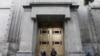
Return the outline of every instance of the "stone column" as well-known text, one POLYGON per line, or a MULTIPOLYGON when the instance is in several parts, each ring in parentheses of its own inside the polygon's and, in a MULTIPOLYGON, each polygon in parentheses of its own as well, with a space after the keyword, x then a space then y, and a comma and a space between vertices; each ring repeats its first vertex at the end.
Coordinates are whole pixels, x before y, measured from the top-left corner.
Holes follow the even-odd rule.
POLYGON ((31 19, 31 9, 25 9, 24 18, 22 19, 21 26, 20 34, 21 40, 20 41, 19 50, 16 55, 17 56, 32 56, 32 49, 33 47, 32 46, 33 42, 32 44, 33 38, 34 36, 33 35, 34 29, 33 31, 34 27, 34 20, 31 19))
POLYGON ((67 33, 68 35, 67 28, 67 21, 64 21, 64 36, 65 48, 65 56, 68 56, 68 48, 69 50, 68 44, 68 40, 67 33))
POLYGON ((83 51, 82 48, 81 38, 80 34, 80 30, 78 20, 77 11, 72 11, 71 14, 71 19, 64 23, 66 24, 64 25, 65 27, 64 29, 65 33, 64 31, 65 35, 64 33, 65 37, 64 35, 65 41, 65 56, 85 56, 83 51))
POLYGON ((37 45, 37 29, 38 31, 37 24, 37 20, 36 19, 32 19, 34 20, 34 24, 33 28, 34 26, 33 31, 33 35, 32 44, 32 48, 33 56, 38 56, 36 55, 37 45))

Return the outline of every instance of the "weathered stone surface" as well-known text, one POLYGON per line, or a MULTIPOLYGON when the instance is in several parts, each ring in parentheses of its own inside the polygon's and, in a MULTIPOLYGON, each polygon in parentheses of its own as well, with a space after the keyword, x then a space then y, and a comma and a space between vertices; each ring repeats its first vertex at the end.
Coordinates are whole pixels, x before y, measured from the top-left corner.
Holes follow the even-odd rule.
MULTIPOLYGON (((32 44, 33 32, 33 28, 34 24, 33 26, 34 22, 31 18, 30 15, 31 17, 31 10, 29 9, 30 10, 25 10, 24 17, 22 20, 22 21, 21 25, 22 23, 21 28, 21 35, 20 33, 21 37, 20 46, 19 51, 22 52, 32 52, 32 44)), ((35 39, 35 41, 36 41, 36 40, 35 39)))
MULTIPOLYGON (((66 21, 66 26, 65 28, 67 29, 65 33, 66 33, 65 43, 67 43, 64 45, 68 47, 65 47, 65 52, 66 54, 64 55, 68 55, 68 54, 68 50, 71 54, 69 54, 70 56, 82 56, 84 54, 82 53, 81 54, 78 52, 82 52, 81 37, 82 38, 83 48, 85 52, 89 52, 88 51, 92 53, 93 56, 94 52, 93 48, 95 48, 99 50, 100 44, 99 44, 100 42, 99 38, 100 34, 100 25, 99 21, 100 23, 99 17, 100 19, 100 9, 99 2, 100 2, 99 0, 95 0, 93 4, 91 6, 96 8, 97 9, 92 9, 91 12, 92 16, 89 16, 88 9, 89 8, 84 7, 82 2, 84 1, 82 0, 77 1, 79 0, 33 0, 35 1, 31 0, 0 0, 0 56, 5 56, 7 55, 8 47, 9 43, 7 43, 9 32, 9 28, 11 21, 11 17, 14 16, 12 19, 14 19, 13 22, 13 26, 15 26, 16 27, 12 27, 12 34, 11 34, 13 38, 18 39, 18 38, 20 39, 21 38, 20 42, 20 46, 19 43, 10 43, 12 47, 13 49, 14 47, 14 51, 17 49, 19 49, 20 52, 17 53, 17 56, 24 56, 24 55, 28 56, 32 56, 32 54, 30 53, 26 54, 25 52, 32 52, 32 50, 34 54, 33 55, 35 56, 36 40, 35 36, 36 37, 33 33, 34 25, 34 21, 30 19, 32 18, 30 17, 36 17, 37 14, 66 14, 66 17, 71 17, 71 21, 70 19, 67 23, 66 21), (81 5, 81 6, 78 11, 79 17, 78 19, 77 12, 74 12, 74 11, 70 13, 70 11, 68 7, 64 8, 66 7, 52 7, 52 8, 47 6, 47 7, 36 7, 32 8, 32 12, 31 14, 30 12, 31 10, 29 9, 30 10, 25 10, 25 13, 23 13, 24 11, 22 7, 23 5, 21 4, 29 4, 31 2, 74 2, 74 4, 78 4, 77 3, 81 5), (91 23, 94 24, 94 27, 92 24, 92 27, 91 28, 91 24, 88 19, 91 18, 92 18, 93 22, 91 23), (21 31, 20 29, 20 22, 22 23, 21 26, 21 31), (11 15, 12 11, 15 14, 11 15), (95 39, 93 35, 97 36, 96 37, 95 39), (92 42, 93 40, 95 40, 97 41, 92 42), (9 9, 11 8, 13 7, 13 9, 9 9), (22 20, 21 22, 21 18, 23 18, 22 20), (79 18, 79 22, 78 24, 78 20, 79 18), (42 12, 41 9, 42 8, 42 12), (90 29, 92 28, 92 30, 90 29), (18 31, 19 29, 20 31, 18 31), (98 41, 99 43, 97 43, 98 41), (32 41, 33 40, 35 41, 32 41), (72 41, 73 40, 75 41, 72 41), (21 52, 23 53, 20 53, 21 52)), ((11 52, 12 55, 10 56, 15 56, 15 53, 17 52, 11 52)), ((16 40, 15 42, 17 42, 16 40)))
POLYGON ((16 53, 16 56, 36 56, 31 54, 33 53, 28 52, 20 52, 16 53))
POLYGON ((48 14, 46 15, 53 14, 59 14, 57 15, 61 14, 66 16, 64 17, 70 18, 70 8, 66 6, 67 7, 59 7, 61 6, 57 7, 56 6, 48 7, 44 7, 46 6, 42 7, 33 7, 32 10, 31 16, 34 18, 36 18, 36 15, 41 14, 45 14, 43 15, 48 14), (42 8, 42 12, 41 10, 42 8))
POLYGON ((8 1, 4 0, 1 0, 0 3, 0 52, 2 56, 7 56, 8 49, 9 43, 7 43, 7 42, 9 31, 10 24, 11 20, 10 22, 11 18, 10 19, 11 15, 11 11, 10 11, 12 4, 12 0, 6 0, 8 1))
POLYGON ((12 5, 12 1, 14 0, 0 0, 0 8, 10 8, 12 5))

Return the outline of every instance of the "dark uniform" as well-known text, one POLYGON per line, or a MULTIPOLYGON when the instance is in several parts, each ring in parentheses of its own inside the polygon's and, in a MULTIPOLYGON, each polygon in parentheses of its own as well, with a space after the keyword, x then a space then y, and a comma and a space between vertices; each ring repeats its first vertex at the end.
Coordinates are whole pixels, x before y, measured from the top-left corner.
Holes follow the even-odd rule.
POLYGON ((41 56, 46 56, 46 52, 45 51, 41 51, 41 56))
POLYGON ((56 56, 57 54, 58 53, 54 50, 56 49, 53 49, 50 54, 52 56, 56 56))

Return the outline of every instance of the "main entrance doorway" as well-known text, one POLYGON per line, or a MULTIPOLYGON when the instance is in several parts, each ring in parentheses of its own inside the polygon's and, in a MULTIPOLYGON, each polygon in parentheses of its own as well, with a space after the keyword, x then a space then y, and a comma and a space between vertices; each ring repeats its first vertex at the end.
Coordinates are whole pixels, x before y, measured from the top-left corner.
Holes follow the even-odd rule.
POLYGON ((43 23, 39 24, 38 33, 38 46, 37 50, 38 48, 37 52, 38 50, 37 55, 40 56, 41 56, 41 51, 43 48, 46 52, 46 55, 49 56, 50 56, 50 51, 51 53, 52 48, 56 48, 55 49, 57 52, 57 56, 64 56, 64 43, 63 39, 64 41, 63 34, 63 26, 62 25, 64 24, 58 23, 44 23, 42 24, 43 23))

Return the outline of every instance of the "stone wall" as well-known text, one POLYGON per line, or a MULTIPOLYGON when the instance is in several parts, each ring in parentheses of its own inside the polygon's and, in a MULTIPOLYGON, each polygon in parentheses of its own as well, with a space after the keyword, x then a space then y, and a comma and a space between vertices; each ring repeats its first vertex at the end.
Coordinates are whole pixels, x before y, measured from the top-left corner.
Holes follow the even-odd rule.
POLYGON ((96 49, 97 47, 97 52, 100 52, 100 7, 92 7, 91 12, 94 24, 95 29, 94 27, 96 37, 95 37, 94 41, 97 43, 96 49), (96 40, 97 41, 95 41, 95 40, 96 40))
POLYGON ((9 51, 8 49, 9 53, 8 51, 8 56, 15 56, 16 52, 19 50, 20 36, 21 31, 20 30, 21 22, 23 18, 24 11, 23 8, 23 4, 27 4, 32 0, 13 0, 13 4, 14 2, 13 6, 12 15, 11 19, 12 19, 10 27, 8 39, 9 45, 9 51))
POLYGON ((8 37, 9 30, 11 22, 11 15, 12 17, 11 11, 13 7, 12 8, 13 1, 11 0, 0 0, 0 55, 5 56, 7 55, 8 48, 8 44, 9 45, 7 41, 8 37))
MULTIPOLYGON (((15 52, 17 48, 18 50, 19 46, 18 39, 20 39, 20 33, 19 35, 20 31, 20 24, 22 23, 20 23, 22 19, 24 14, 23 15, 24 11, 22 7, 24 3, 25 4, 29 4, 29 2, 33 2, 33 0, 0 0, 0 55, 6 56, 7 52, 8 46, 9 45, 7 41, 8 40, 8 36, 9 37, 10 48, 11 46, 14 50, 15 52), (14 41, 10 41, 11 40, 12 40, 15 39, 15 43, 14 41), (10 34, 9 32, 10 29, 10 34)), ((89 25, 90 24, 88 18, 89 17, 88 14, 88 10, 86 9, 89 9, 84 6, 80 6, 78 13, 79 11, 79 18, 80 26, 82 41, 85 52, 86 50, 87 52, 87 48, 90 49, 91 52, 93 52, 93 47, 91 43, 91 36, 90 32, 91 32, 89 25)), ((100 25, 99 21, 100 21, 99 19, 100 17, 99 18, 100 12, 99 14, 100 10, 98 9, 93 9, 92 11, 93 19, 95 24, 95 28, 97 39, 99 39, 100 39, 99 37, 100 35, 100 28, 99 24, 100 25)), ((84 5, 82 4, 83 0, 78 0, 80 1, 76 0, 71 0, 81 5, 84 5)), ((11 49, 11 53, 14 55, 16 54, 12 53, 13 52, 11 49)), ((40 0, 36 0, 38 1, 40 0)), ((97 40, 99 41, 100 41, 100 40, 97 40)), ((10 52, 10 49, 9 50, 10 52)))
POLYGON ((78 13, 79 11, 79 19, 80 25, 81 35, 83 46, 83 48, 86 53, 89 52, 93 55, 97 52, 99 52, 100 48, 99 50, 100 44, 99 46, 100 40, 98 39, 100 39, 99 35, 100 37, 100 29, 99 31, 100 27, 100 22, 99 24, 100 20, 99 17, 100 19, 100 12, 99 14, 100 10, 99 7, 100 9, 100 7, 96 6, 98 7, 92 7, 95 6, 99 3, 95 3, 93 4, 97 4, 95 5, 91 4, 91 7, 89 6, 80 7, 78 13))

